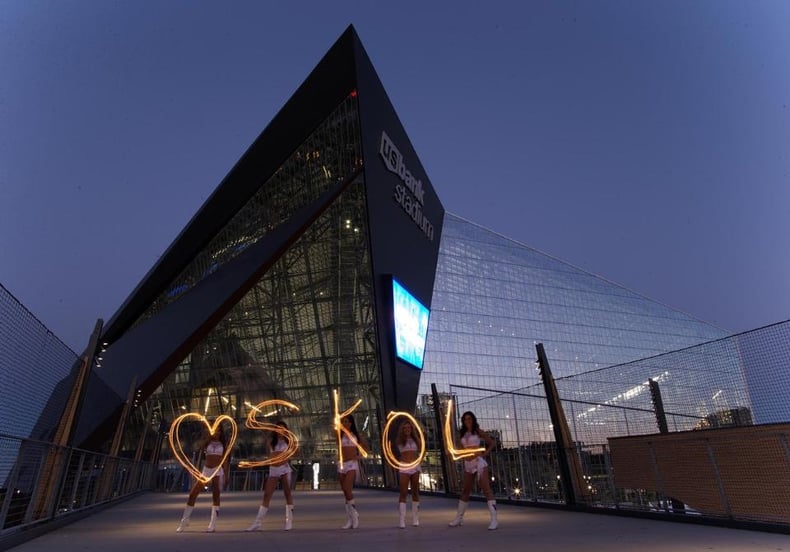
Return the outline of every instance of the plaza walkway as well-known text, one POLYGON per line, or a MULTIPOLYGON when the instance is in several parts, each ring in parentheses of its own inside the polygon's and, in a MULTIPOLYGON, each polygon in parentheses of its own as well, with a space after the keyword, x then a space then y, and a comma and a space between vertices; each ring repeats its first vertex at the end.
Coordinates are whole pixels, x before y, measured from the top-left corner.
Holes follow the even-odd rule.
POLYGON ((629 551, 649 552, 722 551, 735 552, 790 551, 790 535, 757 532, 696 525, 504 505, 499 506, 500 529, 488 532, 488 515, 484 502, 471 502, 463 527, 449 528, 446 523, 453 517, 456 502, 445 498, 422 497, 421 527, 397 528, 397 495, 392 492, 357 490, 356 497, 361 521, 358 530, 340 530, 345 518, 342 495, 337 491, 296 492, 294 530, 283 532, 284 502, 280 491, 275 496, 262 533, 247 533, 243 530, 252 522, 259 504, 260 493, 241 492, 225 493, 216 533, 203 533, 209 519, 210 495, 200 495, 189 529, 180 535, 174 532, 183 511, 186 494, 146 494, 122 503, 13 548, 12 552, 238 552, 245 551, 278 552, 318 551, 421 552, 464 551, 495 552, 500 550, 562 552, 629 551))

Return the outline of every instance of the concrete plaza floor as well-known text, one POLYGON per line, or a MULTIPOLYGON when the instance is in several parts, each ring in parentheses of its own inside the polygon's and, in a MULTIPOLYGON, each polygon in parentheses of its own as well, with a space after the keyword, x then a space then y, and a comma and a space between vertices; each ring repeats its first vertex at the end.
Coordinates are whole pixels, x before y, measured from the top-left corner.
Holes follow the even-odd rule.
POLYGON ((421 526, 397 529, 397 494, 385 491, 355 490, 356 500, 360 514, 360 527, 355 530, 340 530, 346 516, 340 491, 295 492, 294 530, 284 532, 284 500, 280 490, 275 494, 262 532, 248 533, 244 530, 253 521, 260 501, 261 493, 237 492, 224 494, 216 533, 203 533, 209 519, 210 494, 200 495, 188 530, 180 535, 175 532, 186 498, 185 494, 145 494, 101 511, 76 522, 12 548, 13 552, 68 552, 233 552, 251 550, 272 551, 357 551, 386 552, 497 551, 501 550, 558 552, 575 551, 630 551, 649 552, 724 551, 741 552, 790 551, 790 535, 758 532, 689 524, 507 505, 499 505, 500 528, 495 531, 487 531, 488 513, 484 502, 471 502, 462 527, 449 528, 447 524, 454 514, 456 501, 437 497, 422 497, 421 526))

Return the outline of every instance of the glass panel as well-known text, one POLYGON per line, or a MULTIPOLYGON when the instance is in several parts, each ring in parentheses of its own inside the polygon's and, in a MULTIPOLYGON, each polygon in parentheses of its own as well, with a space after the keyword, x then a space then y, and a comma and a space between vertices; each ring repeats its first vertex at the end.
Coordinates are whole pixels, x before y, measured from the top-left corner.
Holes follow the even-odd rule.
POLYGON ((277 226, 286 221, 300 208, 314 200, 323 192, 350 173, 353 168, 361 165, 361 147, 358 136, 357 96, 349 96, 307 139, 261 187, 253 196, 154 302, 138 321, 146 319, 153 315, 277 226))
POLYGON ((534 369, 535 343, 544 344, 556 377, 580 373, 689 346, 725 336, 725 331, 653 301, 629 290, 448 213, 444 220, 420 394, 430 394, 430 383, 436 383, 443 392, 453 383, 509 390, 530 388, 538 382, 538 374, 534 369))
MULTIPOLYGON (((140 439, 142 426, 166 429, 174 418, 186 412, 197 412, 212 418, 224 413, 234 418, 241 428, 231 461, 233 467, 241 460, 260 460, 265 452, 266 432, 244 429, 244 421, 253 407, 266 399, 284 399, 299 406, 298 414, 272 408, 271 419, 283 419, 302 441, 299 454, 294 460, 297 479, 308 478, 304 468, 316 461, 322 465, 321 476, 334 482, 337 444, 332 425, 333 408, 332 389, 340 389, 342 412, 360 398, 363 402, 354 413, 358 426, 373 445, 379 442, 378 400, 381 395, 366 214, 364 179, 360 176, 279 260, 175 370, 136 413, 135 421, 127 431, 124 446, 128 454, 135 449, 157 448, 151 434, 140 439)), ((216 238, 186 272, 196 275, 221 251, 225 261, 241 245, 251 243, 265 233, 267 225, 275 219, 278 223, 353 169, 360 159, 359 131, 354 100, 350 97, 306 142, 240 214, 223 231, 226 247, 216 238), (315 166, 323 167, 316 178, 315 166)), ((259 488, 260 472, 233 469, 236 487, 259 488)), ((366 475, 371 484, 380 484, 380 468, 368 461, 366 475)), ((162 467, 176 467, 166 446, 162 448, 162 467)), ((183 475, 171 478, 170 485, 183 485, 183 475)), ((163 298, 158 308, 173 298, 163 298)))

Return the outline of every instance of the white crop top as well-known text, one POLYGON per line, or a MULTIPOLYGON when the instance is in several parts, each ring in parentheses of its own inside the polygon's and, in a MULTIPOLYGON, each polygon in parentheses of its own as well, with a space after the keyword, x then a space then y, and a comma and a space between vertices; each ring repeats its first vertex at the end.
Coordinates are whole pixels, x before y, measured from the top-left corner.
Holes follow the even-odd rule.
POLYGON ((352 441, 353 440, 346 435, 347 434, 342 434, 341 439, 341 446, 346 447, 353 447, 357 445, 352 441))
POLYGON ((481 446, 481 440, 478 435, 467 432, 461 437, 460 441, 463 446, 467 448, 475 448, 481 446))
POLYGON ((224 452, 224 447, 221 441, 211 441, 206 447, 205 451, 206 455, 222 455, 224 452))
POLYGON ((409 438, 404 445, 398 445, 399 450, 400 452, 413 451, 417 451, 418 449, 418 445, 413 439, 409 438))
POLYGON ((283 439, 278 439, 278 441, 274 448, 273 447, 273 452, 284 452, 288 447, 288 443, 283 439))

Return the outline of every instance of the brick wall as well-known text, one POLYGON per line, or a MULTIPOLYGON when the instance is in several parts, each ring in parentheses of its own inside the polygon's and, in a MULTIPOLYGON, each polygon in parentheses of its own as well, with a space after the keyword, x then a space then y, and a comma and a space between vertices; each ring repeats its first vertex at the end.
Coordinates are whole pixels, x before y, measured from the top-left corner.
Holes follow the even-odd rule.
POLYGON ((623 489, 640 489, 656 491, 667 498, 671 497, 704 514, 756 521, 790 523, 790 424, 766 425, 614 438, 608 439, 616 487, 623 489))

